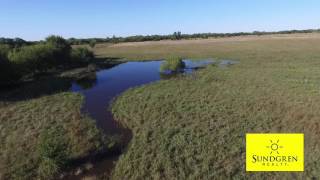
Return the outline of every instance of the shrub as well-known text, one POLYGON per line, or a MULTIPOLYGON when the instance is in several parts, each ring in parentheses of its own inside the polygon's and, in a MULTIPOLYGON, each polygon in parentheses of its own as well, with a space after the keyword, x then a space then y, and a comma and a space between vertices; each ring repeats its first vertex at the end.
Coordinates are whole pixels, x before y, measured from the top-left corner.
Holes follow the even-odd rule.
MULTIPOLYGON (((15 49, 9 53, 9 60, 16 65, 18 71, 22 74, 40 72, 42 72, 60 65, 68 65, 71 61, 71 46, 66 40, 61 37, 57 36, 49 36, 44 43, 36 44, 37 45, 24 46, 20 48, 15 49)), ((93 57, 93 54, 87 50, 82 49, 75 52, 75 56, 81 58, 87 59, 93 57)))
POLYGON ((58 172, 59 172, 60 168, 56 162, 52 159, 44 159, 40 162, 38 171, 39 177, 40 177, 44 179, 53 179, 54 175, 55 177, 58 172))
MULTIPOLYGON (((75 62, 80 62, 85 63, 90 61, 94 56, 92 52, 86 48, 78 48, 73 51, 68 41, 63 38, 59 36, 49 36, 45 41, 37 44, 19 47, 12 49, 10 45, 0 45, 0 85, 6 82, 16 80, 25 75, 30 75, 35 74, 40 72, 44 72, 50 69, 63 66, 68 66, 75 62)), ((20 42, 19 38, 16 42, 20 42)))
POLYGON ((68 144, 66 139, 65 138, 65 134, 66 134, 62 127, 56 127, 44 131, 41 135, 40 138, 40 142, 38 146, 38 152, 40 159, 40 161, 38 171, 39 176, 46 179, 47 178, 51 178, 61 170, 61 168, 65 166, 68 160, 69 155, 68 144))
POLYGON ((5 85, 10 84, 17 80, 19 77, 15 72, 13 66, 8 59, 8 54, 11 49, 9 45, 1 45, 0 43, 0 85, 5 85))
POLYGON ((69 59, 71 51, 71 46, 68 41, 63 38, 59 36, 53 36, 53 35, 46 38, 46 44, 53 46, 57 50, 54 58, 56 58, 58 60, 65 61, 69 59))
POLYGON ((5 44, 0 44, 0 59, 3 59, 1 60, 6 59, 7 59, 8 52, 11 50, 10 46, 5 44))
POLYGON ((0 84, 3 84, 8 83, 8 82, 13 80, 16 79, 16 76, 14 75, 12 66, 9 61, 5 58, 0 57, 0 84))
POLYGON ((54 56, 56 49, 51 46, 52 45, 42 44, 36 44, 38 45, 26 46, 25 46, 19 49, 15 49, 9 53, 9 60, 16 66, 16 70, 21 74, 32 73, 38 71, 44 71, 54 66, 55 62, 55 58, 54 56))
POLYGON ((4 69, 5 71, 7 67, 7 66, 9 63, 7 56, 8 56, 8 52, 10 51, 10 47, 7 45, 0 44, 0 73, 2 73, 4 69))
POLYGON ((89 42, 89 46, 92 48, 94 48, 96 44, 96 40, 92 40, 89 42))
POLYGON ((94 55, 92 51, 91 52, 88 48, 82 47, 78 47, 80 48, 76 48, 72 50, 71 57, 72 60, 78 62, 87 62, 93 59, 94 57, 94 55))
POLYGON ((160 71, 163 72, 167 72, 167 71, 171 72, 175 72, 179 71, 185 67, 185 65, 183 61, 182 62, 182 58, 173 57, 168 59, 163 63, 161 64, 160 71))

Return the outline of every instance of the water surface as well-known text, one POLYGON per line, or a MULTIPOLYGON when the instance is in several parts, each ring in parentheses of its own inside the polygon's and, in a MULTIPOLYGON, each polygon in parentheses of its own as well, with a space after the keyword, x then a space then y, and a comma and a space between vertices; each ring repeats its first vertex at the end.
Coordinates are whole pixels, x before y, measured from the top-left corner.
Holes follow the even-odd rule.
MULTIPOLYGON (((76 81, 72 83, 71 91, 75 92, 79 92, 83 94, 85 98, 85 101, 83 105, 82 111, 91 117, 96 120, 98 127, 104 130, 108 134, 118 133, 118 131, 122 129, 117 122, 113 120, 111 112, 108 109, 113 99, 126 90, 130 88, 142 85, 163 79, 167 79, 177 75, 176 73, 172 74, 162 73, 160 71, 160 67, 163 61, 158 61, 136 62, 127 62, 108 69, 101 70, 92 75, 88 80, 76 81)), ((211 59, 194 61, 194 60, 187 59, 182 61, 185 63, 185 68, 180 73, 187 74, 192 73, 195 69, 202 68, 208 65, 217 62, 211 59)))
MULTIPOLYGON (((116 97, 128 89, 134 87, 160 80, 175 77, 181 74, 189 75, 190 74, 197 69, 202 68, 210 64, 217 64, 219 68, 236 63, 235 61, 230 61, 226 60, 220 61, 216 61, 211 59, 201 60, 196 60, 186 59, 183 60, 185 67, 177 72, 165 73, 160 72, 160 66, 164 61, 128 62, 115 66, 109 69, 105 69, 92 74, 85 80, 72 82, 71 91, 75 92, 79 92, 84 95, 85 99, 82 109, 82 112, 87 114, 96 121, 98 127, 104 131, 108 135, 120 134, 126 136, 124 139, 127 144, 130 140, 130 131, 124 128, 117 122, 113 118, 109 107, 114 99, 116 97)), ((104 158, 101 162, 96 162, 93 170, 83 175, 95 176, 99 174, 108 172, 110 173, 119 154, 118 154, 108 158, 104 158)), ((81 177, 73 177, 69 179, 78 179, 81 177)))

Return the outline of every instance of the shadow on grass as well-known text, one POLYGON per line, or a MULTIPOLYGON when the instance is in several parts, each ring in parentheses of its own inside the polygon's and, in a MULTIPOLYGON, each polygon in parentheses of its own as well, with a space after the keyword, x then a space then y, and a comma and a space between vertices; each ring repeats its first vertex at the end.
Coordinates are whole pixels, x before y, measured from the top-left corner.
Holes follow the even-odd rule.
POLYGON ((16 84, 9 85, 0 87, 0 101, 19 101, 32 99, 47 95, 50 95, 63 92, 70 91, 74 81, 84 89, 92 88, 96 83, 97 80, 96 75, 96 71, 103 69, 108 69, 123 63, 122 61, 119 61, 115 58, 96 58, 90 62, 84 65, 80 65, 74 66, 67 68, 65 67, 58 70, 54 71, 39 73, 33 76, 33 78, 26 81, 22 81, 16 84))
POLYGON ((52 76, 48 77, 37 80, 30 82, 24 82, 12 87, 7 87, 0 90, 0 101, 20 101, 27 100, 40 97, 45 95, 49 95, 67 91, 71 88, 72 82, 73 81, 69 78, 65 78, 59 77, 52 76))

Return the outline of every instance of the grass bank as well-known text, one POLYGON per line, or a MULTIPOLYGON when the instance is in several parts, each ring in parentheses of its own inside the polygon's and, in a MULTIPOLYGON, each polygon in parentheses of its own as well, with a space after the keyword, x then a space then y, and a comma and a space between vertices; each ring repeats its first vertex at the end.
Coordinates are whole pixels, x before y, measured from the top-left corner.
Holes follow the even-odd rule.
POLYGON ((80 109, 83 99, 80 94, 66 93, 56 93, 58 94, 48 95, 31 99, 11 102, 4 100, 0 102, 0 146, 0 171, 1 179, 26 179, 41 178, 45 179, 52 178, 59 172, 64 171, 67 166, 74 160, 85 157, 103 148, 104 141, 99 131, 95 126, 95 122, 86 116, 80 113, 80 109))
POLYGON ((240 60, 239 64, 223 69, 212 66, 198 72, 193 77, 184 77, 162 81, 127 91, 116 100, 113 106, 114 117, 133 130, 133 138, 126 153, 119 159, 113 174, 113 179, 205 179, 236 178, 243 179, 248 178, 299 179, 320 177, 320 152, 319 148, 320 128, 319 120, 320 114, 319 94, 320 84, 320 38, 297 38, 293 37, 284 39, 275 38, 217 42, 189 43, 182 44, 170 43, 166 45, 153 43, 141 45, 126 45, 106 47, 103 52, 105 56, 122 57, 133 59, 163 58, 169 56, 177 56, 197 58, 214 57, 240 60), (245 173, 245 134, 249 132, 266 133, 270 132, 285 133, 305 133, 305 173, 245 173))

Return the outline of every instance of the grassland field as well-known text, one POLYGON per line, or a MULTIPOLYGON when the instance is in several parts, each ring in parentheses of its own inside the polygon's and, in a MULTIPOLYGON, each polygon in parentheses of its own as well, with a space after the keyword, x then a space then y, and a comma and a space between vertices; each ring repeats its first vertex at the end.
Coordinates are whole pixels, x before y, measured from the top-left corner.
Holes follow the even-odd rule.
POLYGON ((240 63, 229 68, 222 69, 215 66, 210 66, 203 70, 197 72, 195 76, 161 81, 127 91, 116 100, 113 106, 113 111, 115 118, 133 130, 133 138, 126 153, 122 155, 116 166, 113 175, 114 179, 247 179, 297 179, 320 178, 320 110, 320 34, 315 34, 297 35, 246 37, 223 39, 133 43, 128 43, 113 45, 98 45, 95 50, 97 55, 139 60, 146 59, 160 59, 176 56, 188 58, 212 58, 238 60, 240 63), (266 173, 245 173, 245 134, 250 132, 263 133, 305 133, 305 169, 303 173, 276 172, 266 173))
MULTIPOLYGON (((320 178, 320 44, 320 34, 296 34, 291 35, 261 36, 197 40, 168 41, 112 44, 97 44, 93 51, 99 57, 117 57, 132 60, 142 60, 163 59, 175 56, 198 59, 205 58, 230 59, 241 62, 228 68, 221 69, 213 65, 197 72, 194 76, 180 77, 175 79, 165 80, 129 90, 117 98, 112 108, 115 118, 133 131, 133 137, 126 151, 120 158, 112 174, 112 179, 248 179, 291 179, 320 178), (305 173, 245 173, 245 134, 249 132, 297 132, 305 134, 305 173)), ((13 172, 24 173, 16 170, 31 164, 37 169, 37 158, 35 152, 40 132, 51 126, 62 125, 68 134, 72 158, 83 156, 98 148, 100 141, 97 130, 90 119, 80 113, 82 99, 81 95, 63 92, 18 101, 7 101, 1 98, 0 105, 0 146, 0 178, 13 172)), ((35 174, 28 174, 27 179, 35 174)))

